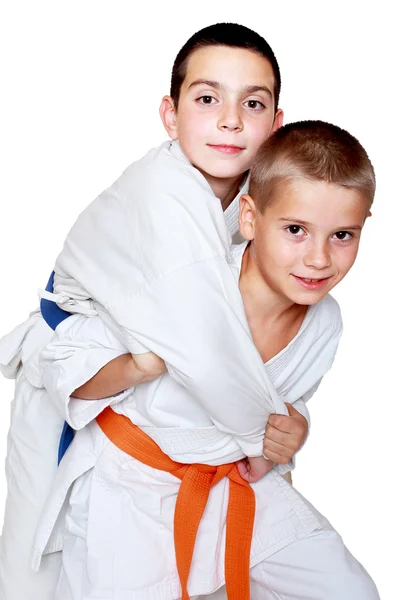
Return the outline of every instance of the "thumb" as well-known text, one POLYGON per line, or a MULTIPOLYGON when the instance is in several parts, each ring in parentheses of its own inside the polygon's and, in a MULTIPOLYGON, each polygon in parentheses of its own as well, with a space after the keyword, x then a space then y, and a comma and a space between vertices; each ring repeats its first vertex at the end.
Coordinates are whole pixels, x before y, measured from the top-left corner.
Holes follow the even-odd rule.
POLYGON ((294 416, 298 414, 298 412, 293 406, 293 405, 287 402, 285 402, 285 404, 287 407, 289 416, 294 416))
POLYGON ((241 460, 237 462, 237 467, 240 475, 244 480, 249 481, 249 471, 247 462, 245 460, 241 460))

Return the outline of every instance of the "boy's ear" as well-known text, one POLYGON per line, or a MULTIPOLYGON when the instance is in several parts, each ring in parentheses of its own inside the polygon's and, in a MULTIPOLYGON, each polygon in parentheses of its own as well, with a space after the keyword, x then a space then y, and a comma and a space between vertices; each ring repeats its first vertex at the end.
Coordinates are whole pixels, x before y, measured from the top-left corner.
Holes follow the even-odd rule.
POLYGON ((281 126, 282 128, 283 122, 284 114, 282 109, 278 109, 276 113, 271 131, 271 134, 278 130, 281 126))
POLYGON ((173 100, 170 96, 164 96, 159 109, 159 113, 164 126, 170 138, 174 140, 178 138, 178 129, 176 116, 176 112, 173 100))
POLYGON ((247 194, 240 197, 239 216, 239 230, 241 234, 246 240, 250 241, 254 239, 255 233, 255 225, 257 217, 257 210, 254 202, 252 198, 247 194))

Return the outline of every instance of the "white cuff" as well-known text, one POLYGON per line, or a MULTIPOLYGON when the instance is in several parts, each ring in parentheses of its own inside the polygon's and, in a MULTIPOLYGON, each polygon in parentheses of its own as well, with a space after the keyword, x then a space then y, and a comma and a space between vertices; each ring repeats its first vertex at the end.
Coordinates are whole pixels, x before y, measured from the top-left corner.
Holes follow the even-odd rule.
POLYGON ((71 394, 78 388, 88 381, 104 366, 115 358, 121 355, 121 351, 107 348, 87 348, 71 354, 67 357, 61 357, 57 360, 46 361, 46 355, 49 351, 52 357, 51 343, 43 351, 42 355, 43 375, 43 383, 49 394, 51 399, 56 405, 63 418, 75 429, 80 429, 92 420, 107 406, 121 400, 132 391, 132 388, 118 395, 99 400, 82 400, 71 398, 71 394))

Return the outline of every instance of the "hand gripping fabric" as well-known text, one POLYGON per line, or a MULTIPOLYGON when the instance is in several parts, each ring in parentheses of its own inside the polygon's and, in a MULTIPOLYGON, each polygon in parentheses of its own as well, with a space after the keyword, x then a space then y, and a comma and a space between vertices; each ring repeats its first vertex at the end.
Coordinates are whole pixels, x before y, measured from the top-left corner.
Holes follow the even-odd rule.
MULTIPOLYGON (((51 329, 55 330, 56 328, 62 321, 71 316, 71 314, 61 309, 55 302, 42 298, 40 302, 40 308, 43 318, 50 327, 51 329)), ((65 421, 60 439, 58 451, 58 465, 60 462, 72 441, 74 435, 74 431, 66 421, 65 421)), ((46 291, 53 293, 54 279, 55 273, 53 270, 46 287, 46 291)))
POLYGON ((174 539, 177 568, 182 590, 182 600, 189 600, 187 586, 197 532, 209 495, 211 488, 225 477, 229 477, 229 497, 226 527, 225 570, 226 591, 229 600, 250 600, 250 554, 255 512, 255 494, 249 483, 242 479, 238 471, 236 463, 214 466, 199 464, 186 464, 175 462, 166 455, 152 439, 126 417, 116 413, 109 406, 97 418, 97 422, 103 432, 119 449, 143 463, 153 468, 171 473, 181 481, 176 503, 174 519, 174 539))

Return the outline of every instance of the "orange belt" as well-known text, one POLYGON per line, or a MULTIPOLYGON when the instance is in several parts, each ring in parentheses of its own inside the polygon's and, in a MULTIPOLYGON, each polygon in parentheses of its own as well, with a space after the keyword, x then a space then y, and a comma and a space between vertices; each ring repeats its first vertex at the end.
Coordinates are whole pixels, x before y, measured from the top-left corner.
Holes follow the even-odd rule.
POLYGON ((175 462, 166 455, 152 439, 126 417, 116 413, 109 406, 97 417, 97 421, 104 434, 121 450, 150 467, 170 473, 181 480, 175 508, 174 523, 174 539, 177 568, 182 590, 182 600, 189 600, 187 585, 197 532, 208 498, 211 488, 225 476, 229 478, 230 482, 226 529, 225 573, 227 595, 230 600, 250 600, 250 553, 255 511, 255 498, 253 490, 249 484, 241 478, 235 462, 219 466, 211 466, 200 464, 186 464, 175 462))

